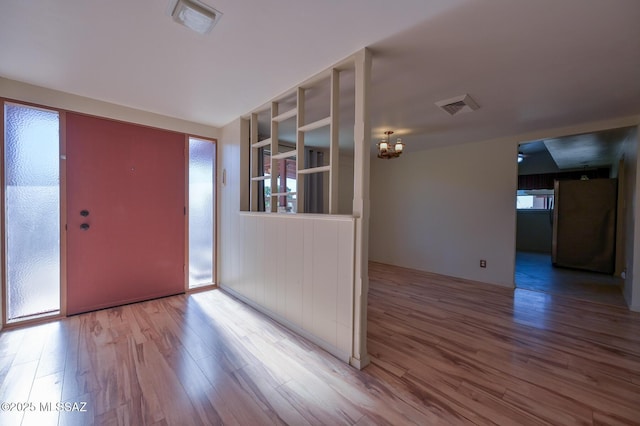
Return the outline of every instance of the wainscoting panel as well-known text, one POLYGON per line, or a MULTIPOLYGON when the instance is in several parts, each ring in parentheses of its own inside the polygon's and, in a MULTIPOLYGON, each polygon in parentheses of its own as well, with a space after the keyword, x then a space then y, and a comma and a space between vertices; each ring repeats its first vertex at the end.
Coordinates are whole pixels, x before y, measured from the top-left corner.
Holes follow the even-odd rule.
POLYGON ((231 266, 238 269, 227 275, 235 278, 221 282, 221 287, 317 343, 333 354, 347 362, 352 353, 353 338, 354 234, 355 219, 349 216, 290 215, 255 213, 241 213, 238 218, 238 246, 228 248, 242 253, 242 261, 231 266))

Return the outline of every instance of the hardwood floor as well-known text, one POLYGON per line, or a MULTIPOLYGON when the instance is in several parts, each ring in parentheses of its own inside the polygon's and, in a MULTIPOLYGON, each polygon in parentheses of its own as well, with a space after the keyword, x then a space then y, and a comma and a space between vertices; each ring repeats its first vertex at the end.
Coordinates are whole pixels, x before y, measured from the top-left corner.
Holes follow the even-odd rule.
POLYGON ((516 266, 515 277, 516 287, 525 289, 545 292, 583 300, 609 304, 626 308, 627 305, 622 294, 623 279, 605 274, 571 269, 553 266, 550 254, 523 252, 518 251, 516 255, 516 266))
POLYGON ((515 291, 377 264, 370 264, 369 350, 373 363, 361 372, 353 369, 219 290, 167 298, 85 314, 46 324, 0 332, 0 402, 35 404, 35 411, 0 411, 0 425, 95 425, 326 424, 507 424, 640 424, 640 315, 619 308, 573 300, 520 289, 515 291), (41 402, 86 402, 86 412, 47 411, 41 402))
POLYGON ((640 315, 624 309, 520 289, 514 291, 378 264, 370 264, 370 275, 368 349, 375 367, 367 372, 393 388, 393 393, 446 423, 513 424, 640 424, 640 315))

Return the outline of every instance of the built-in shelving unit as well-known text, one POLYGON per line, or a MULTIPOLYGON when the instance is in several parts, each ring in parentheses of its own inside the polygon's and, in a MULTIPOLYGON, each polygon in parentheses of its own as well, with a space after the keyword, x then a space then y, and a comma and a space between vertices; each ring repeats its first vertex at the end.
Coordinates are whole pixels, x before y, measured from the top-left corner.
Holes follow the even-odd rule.
MULTIPOLYGON (((369 175, 371 128, 369 109, 371 74, 371 54, 366 48, 301 83, 242 117, 239 128, 239 163, 240 214, 236 216, 226 208, 223 218, 228 244, 222 255, 227 277, 224 287, 263 312, 303 335, 358 369, 368 364, 366 317, 368 287, 369 175), (302 212, 306 214, 270 214, 265 212, 302 212)), ((235 181, 220 192, 228 201, 235 198, 235 181)), ((229 143, 229 154, 222 157, 229 164, 235 160, 235 144, 229 143)))
POLYGON ((333 68, 313 80, 285 94, 266 107, 251 114, 250 130, 251 140, 251 188, 250 192, 251 202, 251 211, 290 212, 304 212, 305 196, 314 196, 314 194, 305 194, 305 188, 309 191, 313 191, 313 187, 304 183, 310 175, 327 173, 328 197, 326 213, 338 214, 338 197, 339 143, 338 131, 339 121, 340 69, 333 68), (309 122, 305 122, 307 93, 320 85, 328 86, 330 92, 329 105, 324 105, 329 112, 328 116, 309 122), (305 134, 328 127, 328 142, 322 152, 328 160, 328 164, 304 166, 312 162, 305 160, 310 148, 305 145, 305 134), (295 140, 282 142, 279 134, 280 126, 288 123, 295 118, 295 140), (286 190, 287 168, 294 160, 296 168, 295 190, 286 190), (266 138, 259 139, 259 128, 265 129, 268 125, 270 133, 266 138), (269 116, 268 123, 263 122, 265 116, 269 116))

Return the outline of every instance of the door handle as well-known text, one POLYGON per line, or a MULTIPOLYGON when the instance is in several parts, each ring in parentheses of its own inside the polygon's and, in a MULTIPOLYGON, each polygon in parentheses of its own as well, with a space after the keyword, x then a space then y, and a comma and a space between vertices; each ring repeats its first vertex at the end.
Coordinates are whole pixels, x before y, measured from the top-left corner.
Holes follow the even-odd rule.
POLYGON ((87 230, 91 227, 90 226, 88 223, 82 223, 80 226, 81 229, 86 231, 87 230))

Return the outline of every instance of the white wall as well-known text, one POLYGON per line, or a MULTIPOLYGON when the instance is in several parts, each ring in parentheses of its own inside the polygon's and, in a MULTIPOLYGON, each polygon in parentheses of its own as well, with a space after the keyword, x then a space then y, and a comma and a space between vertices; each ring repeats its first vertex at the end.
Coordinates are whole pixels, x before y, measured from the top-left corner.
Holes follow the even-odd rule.
POLYGON ((239 216, 241 193, 240 144, 242 121, 238 119, 223 128, 221 137, 217 142, 218 166, 217 170, 219 186, 217 203, 218 207, 217 223, 218 235, 217 245, 218 271, 217 281, 219 284, 229 281, 234 282, 238 280, 238 271, 242 256, 242 251, 236 241, 237 231, 239 227, 239 216), (226 174, 226 179, 223 183, 222 174, 226 174))
POLYGON ((633 203, 632 216, 634 225, 633 236, 634 234, 633 243, 634 248, 631 256, 627 255, 627 263, 633 265, 632 268, 630 281, 632 288, 632 297, 629 303, 630 309, 635 311, 640 312, 640 125, 636 131, 635 155, 636 159, 634 172, 635 176, 634 190, 630 191, 629 197, 633 199, 633 203))
POLYGON ((625 299, 631 310, 640 311, 640 199, 640 179, 639 166, 640 158, 638 154, 638 148, 640 144, 640 131, 636 131, 634 135, 623 144, 623 156, 625 175, 625 180, 624 184, 626 193, 624 203, 625 215, 626 235, 625 245, 626 275, 624 289, 625 299))
POLYGON ((176 131, 198 136, 217 138, 220 133, 218 128, 149 112, 88 98, 24 83, 0 77, 0 96, 8 99, 30 103, 53 108, 77 112, 164 129, 176 131))
POLYGON ((391 160, 371 159, 371 201, 370 260, 510 287, 514 286, 515 244, 515 198, 517 183, 517 141, 492 141, 415 152, 407 151, 400 159, 391 160), (487 261, 487 269, 479 268, 480 258, 487 261))
POLYGON ((240 212, 240 145, 242 138, 242 122, 238 120, 223 128, 222 138, 219 142, 220 152, 219 173, 226 169, 226 184, 220 188, 219 241, 218 251, 220 268, 219 283, 221 287, 318 344, 346 362, 350 361, 353 349, 353 321, 354 243, 355 219, 350 216, 311 215, 305 214, 295 215, 240 212))

